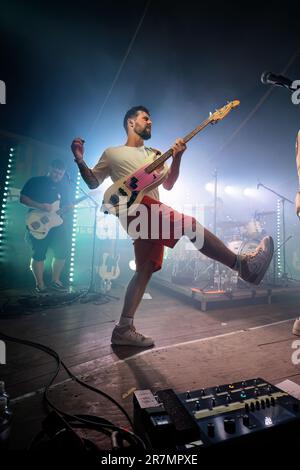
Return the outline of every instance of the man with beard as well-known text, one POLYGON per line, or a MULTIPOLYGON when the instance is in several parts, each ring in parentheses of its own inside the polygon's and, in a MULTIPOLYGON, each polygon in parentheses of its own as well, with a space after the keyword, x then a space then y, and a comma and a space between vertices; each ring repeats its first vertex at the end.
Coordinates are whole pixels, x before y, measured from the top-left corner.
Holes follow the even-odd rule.
MULTIPOLYGON (((162 213, 162 218, 169 218, 170 231, 171 235, 168 239, 164 238, 160 230, 159 239, 136 237, 134 244, 136 271, 127 288, 124 304, 120 320, 113 330, 111 341, 113 345, 128 345, 142 347, 153 346, 153 339, 137 332, 133 324, 134 315, 145 291, 147 285, 153 273, 161 268, 163 260, 164 245, 173 249, 179 239, 174 236, 176 226, 184 228, 182 234, 187 236, 203 254, 237 271, 244 280, 258 285, 269 266, 273 253, 273 241, 271 237, 265 237, 253 253, 243 256, 238 256, 227 248, 216 236, 207 230, 194 218, 178 212, 160 202, 158 188, 153 188, 142 198, 142 205, 148 209, 147 222, 151 224, 151 208, 157 205, 162 213), (197 243, 200 239, 201 246, 197 243)), ((127 111, 124 120, 124 127, 127 134, 127 140, 125 145, 106 149, 93 169, 88 168, 83 159, 83 147, 84 141, 80 138, 74 139, 71 147, 77 164, 83 178, 92 190, 100 185, 106 177, 110 176, 114 182, 121 178, 126 177, 143 166, 146 158, 152 156, 154 160, 160 152, 144 145, 144 140, 150 139, 152 123, 148 109, 143 106, 136 106, 127 111)), ((171 190, 178 178, 182 154, 187 149, 183 139, 177 139, 173 147, 173 160, 169 169, 165 164, 161 170, 165 172, 163 186, 166 190, 171 190)))
MULTIPOLYGON (((44 264, 49 247, 53 249, 54 255, 52 262, 52 281, 50 289, 60 292, 65 292, 66 290, 60 279, 62 271, 64 267, 68 249, 68 235, 65 226, 65 222, 62 225, 52 228, 44 239, 38 239, 31 234, 29 230, 26 230, 26 240, 32 249, 32 255, 30 267, 36 282, 36 287, 35 289, 38 294, 49 294, 49 289, 45 286, 44 279, 44 264)), ((62 160, 56 159, 51 162, 48 174, 44 176, 33 177, 28 180, 22 189, 20 195, 20 202, 29 208, 29 212, 35 209, 45 212, 46 215, 51 212, 53 203, 58 200, 60 201, 60 208, 65 210, 73 207, 70 201, 70 196, 68 188, 63 180, 65 173, 65 165, 62 160)))

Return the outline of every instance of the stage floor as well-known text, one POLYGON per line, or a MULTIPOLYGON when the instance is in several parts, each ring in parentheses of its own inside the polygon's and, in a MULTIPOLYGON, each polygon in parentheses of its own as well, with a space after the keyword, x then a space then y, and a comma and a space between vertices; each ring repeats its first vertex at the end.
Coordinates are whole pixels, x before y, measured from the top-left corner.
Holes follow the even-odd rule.
MULTIPOLYGON (((43 310, 25 315, 0 317, 0 330, 9 335, 41 343, 55 349, 69 368, 83 380, 109 394, 123 405, 132 417, 132 394, 125 396, 129 390, 149 388, 153 391, 170 387, 178 391, 192 390, 259 376, 275 384, 287 378, 300 384, 300 365, 293 365, 291 357, 293 352, 292 345, 297 338, 291 332, 294 320, 300 313, 300 295, 287 296, 282 300, 272 304, 245 305, 202 312, 193 302, 162 290, 152 283, 147 291, 152 295, 152 300, 143 300, 138 312, 135 323, 138 330, 155 338, 155 347, 143 350, 130 347, 110 347, 110 337, 113 326, 118 319, 124 294, 124 287, 120 286, 111 292, 121 300, 112 300, 106 304, 80 303, 43 310)), ((41 428, 41 423, 46 414, 42 402, 42 389, 55 371, 55 361, 40 351, 21 345, 7 343, 7 365, 0 365, 0 375, 5 381, 12 400, 14 412, 14 423, 12 437, 12 445, 14 449, 24 448, 41 428)), ((105 399, 79 386, 68 379, 65 373, 60 373, 50 395, 56 405, 71 413, 92 413, 108 419, 118 425, 127 426, 127 422, 116 407, 105 399)), ((103 447, 107 447, 109 443, 97 435, 93 438, 103 447)))

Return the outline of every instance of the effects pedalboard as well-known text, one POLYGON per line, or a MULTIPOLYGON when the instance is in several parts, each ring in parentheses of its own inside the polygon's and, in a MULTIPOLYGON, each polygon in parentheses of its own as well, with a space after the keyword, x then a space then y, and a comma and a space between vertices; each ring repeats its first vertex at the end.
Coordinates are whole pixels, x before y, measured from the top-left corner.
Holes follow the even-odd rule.
POLYGON ((244 448, 254 448, 263 446, 267 443, 290 443, 295 440, 300 446, 300 401, 260 378, 182 393, 177 393, 170 389, 158 391, 155 395, 149 390, 139 390, 134 393, 134 421, 136 431, 145 439, 152 449, 173 451, 192 450, 239 447, 244 448))

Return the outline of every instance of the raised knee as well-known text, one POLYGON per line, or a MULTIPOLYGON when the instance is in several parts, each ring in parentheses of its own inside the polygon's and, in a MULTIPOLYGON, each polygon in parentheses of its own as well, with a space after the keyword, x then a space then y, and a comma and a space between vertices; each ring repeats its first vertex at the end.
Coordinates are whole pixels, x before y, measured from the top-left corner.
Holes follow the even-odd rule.
POLYGON ((154 262, 152 261, 146 261, 141 267, 138 272, 145 276, 150 277, 151 277, 152 274, 154 270, 155 266, 154 262))

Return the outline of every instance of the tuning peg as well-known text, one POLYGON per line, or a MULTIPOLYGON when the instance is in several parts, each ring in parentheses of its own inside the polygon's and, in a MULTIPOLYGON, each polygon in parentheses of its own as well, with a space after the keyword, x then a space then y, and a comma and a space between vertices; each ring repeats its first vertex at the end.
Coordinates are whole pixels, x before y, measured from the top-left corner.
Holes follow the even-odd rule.
POLYGON ((210 116, 212 116, 212 112, 210 110, 209 115, 210 116))

